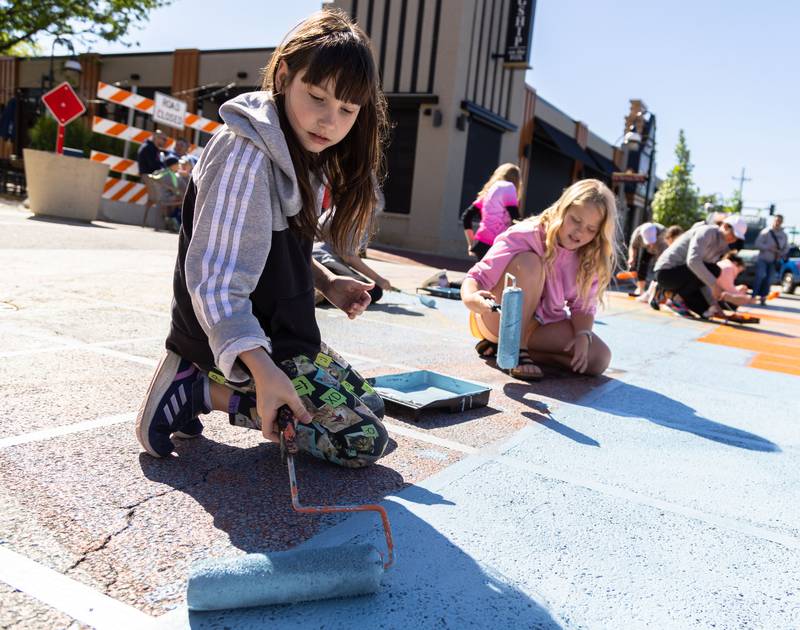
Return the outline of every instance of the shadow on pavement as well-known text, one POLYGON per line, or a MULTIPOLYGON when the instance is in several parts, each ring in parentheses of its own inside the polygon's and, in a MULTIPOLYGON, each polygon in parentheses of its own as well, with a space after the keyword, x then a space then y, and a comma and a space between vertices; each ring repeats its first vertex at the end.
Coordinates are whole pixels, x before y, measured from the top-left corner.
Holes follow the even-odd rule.
POLYGON ((514 383, 506 383, 503 388, 505 395, 519 403, 530 407, 531 411, 522 412, 523 416, 565 437, 583 445, 598 447, 601 445, 596 440, 560 422, 554 418, 546 403, 528 397, 531 391, 530 386, 514 383))
MULTIPOLYGON (((295 513, 292 509, 286 467, 281 461, 278 445, 266 443, 247 448, 216 442, 201 436, 192 440, 176 440, 177 457, 155 459, 144 453, 140 454, 139 461, 143 473, 149 480, 164 484, 189 495, 213 518, 214 527, 226 533, 234 547, 248 552, 277 551, 293 547, 314 535, 323 524, 341 520, 338 515, 320 517, 295 513)), ((347 469, 301 454, 296 461, 300 500, 305 505, 374 503, 406 486, 402 476, 394 470, 379 464, 360 469, 347 469)), ((392 439, 387 450, 397 448, 392 439)))
MULTIPOLYGON (((749 306, 753 313, 757 315, 762 313, 764 314, 768 314, 775 311, 796 314, 800 314, 800 307, 784 306, 774 304, 770 304, 766 306, 754 305, 749 306)), ((793 299, 795 300, 800 299, 798 296, 785 296, 784 294, 783 299, 793 299)))
POLYGON ((602 376, 593 379, 595 393, 590 392, 586 395, 578 398, 569 395, 572 390, 565 390, 555 387, 550 389, 546 395, 561 401, 624 417, 643 419, 658 425, 693 434, 703 438, 731 446, 759 452, 781 452, 780 447, 769 440, 753 433, 732 427, 698 415, 695 409, 666 395, 622 381, 602 376), (613 380, 616 385, 605 393, 596 393, 596 389, 613 380))
POLYGON ((461 424, 474 420, 490 417, 503 412, 488 406, 478 407, 460 412, 451 413, 446 411, 436 410, 423 410, 416 413, 403 406, 386 400, 387 413, 392 413, 390 418, 427 429, 443 428, 461 424))
MULTIPOLYGON (((384 574, 381 588, 375 595, 228 611, 188 613, 184 621, 192 629, 220 628, 259 628, 263 627, 347 629, 362 628, 561 628, 546 608, 516 586, 512 580, 475 560, 441 532, 400 502, 389 500, 387 507, 394 532, 397 552, 396 564, 384 574)), ((418 487, 412 487, 401 493, 400 498, 408 502, 432 506, 443 511, 452 509, 454 503, 418 487)), ((380 535, 376 529, 369 541, 380 547, 380 535)), ((363 529, 358 521, 353 528, 354 536, 363 529)))
POLYGON ((110 226, 99 225, 83 221, 63 218, 39 215, 26 217, 26 220, 30 221, 46 223, 52 223, 61 225, 65 225, 77 227, 101 229, 106 230, 113 230, 114 228, 110 226))
POLYGON ((420 317, 424 315, 421 311, 410 309, 401 304, 388 302, 389 303, 381 303, 370 304, 367 309, 369 311, 379 311, 394 315, 402 315, 420 317))

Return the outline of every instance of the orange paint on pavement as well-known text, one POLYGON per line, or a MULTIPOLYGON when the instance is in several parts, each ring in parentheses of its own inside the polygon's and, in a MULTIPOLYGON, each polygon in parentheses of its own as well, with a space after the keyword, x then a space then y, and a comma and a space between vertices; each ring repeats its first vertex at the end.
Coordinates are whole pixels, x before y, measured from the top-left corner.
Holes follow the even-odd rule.
MULTIPOLYGON (((753 351, 755 355, 748 365, 750 367, 784 373, 800 375, 800 338, 791 334, 752 328, 725 326, 718 326, 713 330, 698 340, 702 342, 753 351)), ((779 318, 788 320, 795 325, 799 322, 786 318, 779 318)))

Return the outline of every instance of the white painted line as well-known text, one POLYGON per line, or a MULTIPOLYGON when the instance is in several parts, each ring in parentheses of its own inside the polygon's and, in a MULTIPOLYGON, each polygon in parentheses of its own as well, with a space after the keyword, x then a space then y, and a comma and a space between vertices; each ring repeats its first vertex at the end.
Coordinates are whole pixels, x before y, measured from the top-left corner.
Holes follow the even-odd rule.
POLYGON ((82 623, 100 630, 118 630, 122 629, 139 630, 153 625, 155 619, 133 607, 113 599, 87 586, 8 549, 5 545, 0 545, 0 579, 14 588, 32 597, 82 623))
POLYGON ((23 350, 0 352, 0 358, 8 358, 12 357, 33 355, 54 352, 60 352, 65 350, 88 347, 103 348, 108 348, 112 346, 117 346, 148 342, 163 341, 164 337, 144 337, 111 341, 93 342, 89 343, 81 342, 65 344, 57 347, 45 347, 23 350))
MULTIPOLYGON (((56 346, 47 350, 56 351, 67 349, 85 350, 98 354, 117 358, 151 367, 155 367, 158 362, 157 360, 126 353, 103 347, 97 347, 96 342, 90 343, 84 342, 78 339, 64 336, 57 336, 50 334, 45 334, 38 332, 31 332, 21 328, 13 326, 5 326, 1 328, 9 331, 13 334, 41 340, 56 344, 56 346)), ((123 339, 113 343, 124 343, 123 339)), ((27 351, 33 355, 34 351, 27 351)))
POLYGON ((708 513, 689 507, 658 499, 629 490, 612 486, 576 475, 556 471, 509 456, 501 455, 492 460, 515 469, 534 473, 546 478, 585 488, 602 494, 700 521, 704 523, 776 543, 792 549, 800 549, 800 539, 765 528, 751 525, 737 520, 708 513))
MULTIPOLYGON (((465 323, 465 337, 447 336, 443 335, 439 332, 420 327, 409 326, 382 319, 375 318, 368 316, 362 315, 358 317, 358 321, 365 321, 374 324, 384 325, 403 330, 411 331, 415 333, 419 333, 436 336, 439 340, 457 343, 462 342, 469 337, 465 323)), ((340 311, 331 311, 326 315, 330 318, 347 318, 346 314, 340 311)), ((427 309, 437 312, 433 309, 427 309)), ((454 330, 456 328, 450 327, 454 330)))
POLYGON ((383 421, 384 426, 386 427, 389 433, 411 438, 420 441, 452 450, 468 454, 478 453, 479 449, 457 442, 432 435, 389 422, 383 421))
MULTIPOLYGON (((367 363, 376 365, 380 365, 397 369, 409 371, 419 369, 414 367, 403 364, 395 363, 387 363, 384 361, 363 355, 352 353, 345 353, 336 351, 337 353, 344 357, 349 363, 358 362, 367 363)), ((363 369, 356 365, 357 369, 363 369)))
POLYGON ((125 422, 133 422, 136 416, 135 412, 128 412, 128 413, 113 415, 77 423, 55 427, 0 439, 0 449, 35 442, 47 440, 52 438, 115 425, 125 422))
POLYGON ((133 305, 96 298, 75 294, 66 294, 72 297, 79 297, 81 298, 99 305, 109 306, 124 310, 152 315, 168 319, 170 316, 170 310, 164 310, 162 311, 144 308, 133 305))

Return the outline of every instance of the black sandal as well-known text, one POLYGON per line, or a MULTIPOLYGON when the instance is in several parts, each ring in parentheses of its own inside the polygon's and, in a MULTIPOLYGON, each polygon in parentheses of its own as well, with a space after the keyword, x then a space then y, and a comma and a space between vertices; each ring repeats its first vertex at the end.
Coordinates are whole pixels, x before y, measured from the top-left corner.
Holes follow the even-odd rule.
POLYGON ((498 347, 497 344, 486 339, 482 339, 476 344, 475 348, 478 354, 482 358, 492 358, 496 356, 498 347))
POLYGON ((532 359, 528 350, 526 349, 520 349, 517 367, 507 370, 507 373, 515 379, 531 382, 540 380, 543 378, 543 374, 541 370, 532 359), (538 371, 538 373, 533 373, 529 371, 518 371, 522 367, 526 367, 529 366, 534 366, 538 371))

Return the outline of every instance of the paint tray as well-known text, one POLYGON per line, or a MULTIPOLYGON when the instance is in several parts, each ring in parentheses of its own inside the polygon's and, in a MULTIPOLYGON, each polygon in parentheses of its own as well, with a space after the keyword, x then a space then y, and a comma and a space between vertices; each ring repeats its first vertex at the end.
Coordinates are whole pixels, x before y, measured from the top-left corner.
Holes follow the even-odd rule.
POLYGON ((451 286, 447 287, 431 286, 426 287, 421 287, 417 289, 417 293, 421 290, 425 291, 434 296, 457 300, 461 300, 460 292, 460 288, 451 286))
POLYGON ((452 413, 488 405, 490 388, 484 384, 476 382, 463 380, 428 370, 416 370, 410 372, 374 377, 367 380, 385 401, 412 411, 416 416, 421 410, 432 409, 444 409, 452 413))

